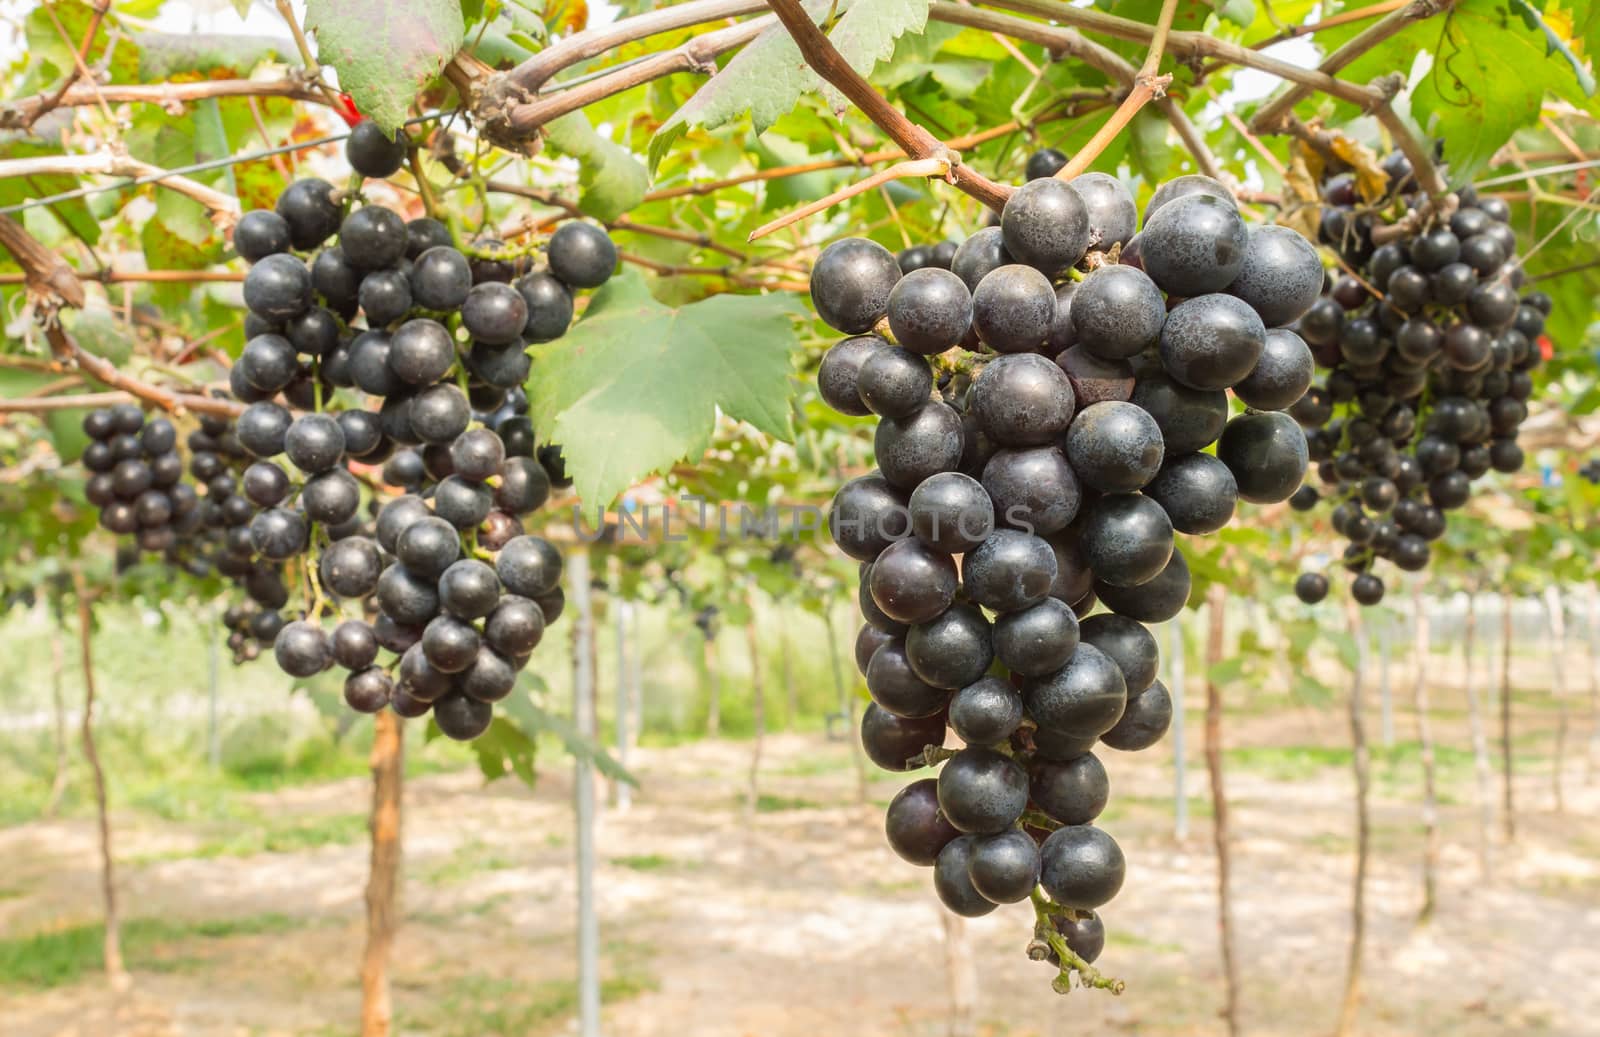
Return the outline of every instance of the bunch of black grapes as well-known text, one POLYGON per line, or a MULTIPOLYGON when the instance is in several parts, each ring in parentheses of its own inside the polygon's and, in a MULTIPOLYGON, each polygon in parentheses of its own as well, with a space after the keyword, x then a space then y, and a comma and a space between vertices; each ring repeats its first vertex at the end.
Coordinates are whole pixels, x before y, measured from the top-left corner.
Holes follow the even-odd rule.
POLYGON ((1600 458, 1590 458, 1577 470, 1580 477, 1592 484, 1600 484, 1600 458))
MULTIPOLYGON (((1374 232, 1387 225, 1359 203, 1352 175, 1342 174, 1325 183, 1321 235, 1354 272, 1332 279, 1326 294, 1297 322, 1300 335, 1310 345, 1323 377, 1290 412, 1302 423, 1321 488, 1308 483, 1290 501, 1305 512, 1328 500, 1334 530, 1347 541, 1342 564, 1351 573, 1350 594, 1362 606, 1379 603, 1386 589, 1375 563, 1382 558, 1404 571, 1420 571, 1430 562, 1431 543, 1445 534, 1448 513, 1468 503, 1473 483, 1492 471, 1515 473, 1525 460, 1516 435, 1527 414, 1550 297, 1540 291, 1518 296, 1523 281, 1505 201, 1463 190, 1453 213, 1374 245, 1374 232)), ((1403 154, 1386 158, 1390 197, 1410 206, 1422 205, 1403 154)), ((1296 579, 1295 592, 1307 604, 1323 601, 1331 587, 1326 574, 1305 571, 1296 579)))
POLYGON ((178 431, 170 420, 160 417, 147 421, 143 409, 131 403, 90 411, 81 424, 90 441, 80 459, 90 474, 85 487, 86 499, 99 509, 99 523, 112 533, 133 537, 141 552, 165 552, 179 545, 180 538, 201 528, 200 498, 193 486, 183 482, 184 462, 178 450, 178 431))
POLYGON ((936 892, 950 910, 971 917, 1035 896, 1038 921, 1029 956, 1074 969, 1098 956, 1105 936, 1097 911, 1124 883, 1124 858, 1113 838, 1092 824, 1108 800, 1108 776, 1095 747, 1144 750, 1165 734, 1172 713, 1169 691, 1157 678, 1158 644, 1146 625, 1174 618, 1190 596, 1190 574, 1174 533, 1203 536, 1227 525, 1238 501, 1283 502, 1299 487, 1307 464, 1305 436, 1285 412, 1312 382, 1312 354, 1289 325, 1317 300, 1324 276, 1316 248, 1288 228, 1246 225, 1226 187, 1206 177, 1186 176, 1160 186, 1146 206, 1142 232, 1130 192, 1112 177, 1089 173, 1071 182, 1042 176, 1015 190, 997 226, 979 230, 942 260, 911 268, 872 241, 852 237, 826 247, 812 271, 811 295, 820 318, 848 336, 830 349, 818 370, 819 395, 844 415, 876 415, 876 470, 842 486, 831 506, 829 528, 839 548, 860 562, 861 627, 855 653, 872 696, 860 729, 867 754, 886 770, 907 771, 948 758, 938 776, 907 785, 887 809, 888 840, 905 860, 933 868, 936 892), (1249 409, 1230 419, 1229 391, 1249 409), (965 747, 944 751, 948 729, 965 747))
MULTIPOLYGON (((931 245, 925 244, 911 245, 895 254, 902 275, 924 267, 934 267, 950 270, 959 243, 947 240, 931 245)), ((1051 177, 1067 163, 1067 156, 1054 148, 1044 148, 1031 154, 1026 164, 1025 179, 1031 181, 1051 177)), ((999 225, 999 215, 991 213, 991 225, 999 225)), ((1093 175, 1088 182, 1093 183, 1098 182, 1098 175, 1093 175)))
POLYGON ((91 473, 86 484, 86 498, 100 509, 100 523, 111 532, 130 538, 117 554, 120 568, 135 564, 147 555, 159 555, 164 563, 201 580, 216 573, 243 591, 256 606, 237 605, 228 609, 229 646, 237 662, 256 656, 261 642, 270 643, 283 620, 270 611, 288 600, 280 565, 256 557, 250 548, 248 526, 255 509, 237 493, 237 476, 248 459, 225 418, 207 415, 188 437, 188 473, 177 446, 178 428, 166 417, 147 418, 137 405, 127 404, 91 411, 82 424, 91 441, 81 459, 91 473))
MULTIPOLYGON (((471 257, 455 247, 449 229, 431 218, 410 221, 375 203, 351 209, 325 181, 309 179, 290 184, 272 212, 249 212, 237 226, 235 247, 252 265, 243 285, 250 316, 249 339, 231 374, 234 393, 249 405, 237 422, 237 439, 254 461, 242 476, 242 492, 257 508, 248 529, 257 556, 304 571, 305 601, 274 636, 277 665, 294 677, 308 677, 336 665, 348 671, 343 694, 353 710, 433 717, 446 736, 467 740, 482 733, 562 606, 560 553, 549 541, 526 533, 523 523, 564 480, 558 448, 536 449, 522 386, 531 369, 527 346, 561 337, 572 319, 575 292, 607 281, 618 257, 604 230, 578 222, 562 224, 544 246, 547 268, 527 273, 500 255, 471 257), (372 466, 381 464, 383 481, 407 491, 380 504, 373 496, 372 466)), ((352 165, 366 176, 385 175, 397 168, 404 148, 359 125, 348 150, 352 165)))

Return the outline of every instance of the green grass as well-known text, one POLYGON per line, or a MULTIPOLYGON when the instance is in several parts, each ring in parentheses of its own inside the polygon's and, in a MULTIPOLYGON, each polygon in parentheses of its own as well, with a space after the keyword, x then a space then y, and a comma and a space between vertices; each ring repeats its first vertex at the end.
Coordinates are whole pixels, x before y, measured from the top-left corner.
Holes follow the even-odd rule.
POLYGON ((848 754, 833 754, 817 752, 769 769, 764 769, 764 773, 775 776, 790 777, 808 777, 835 774, 853 769, 853 762, 848 754))
POLYGON ((169 851, 133 859, 134 864, 176 859, 209 859, 252 856, 264 853, 291 853, 332 845, 351 845, 367 839, 367 818, 364 813, 326 815, 271 817, 260 815, 224 836, 207 840, 192 848, 169 851))
POLYGON ((648 872, 691 869, 698 865, 657 854, 647 854, 643 855, 627 855, 610 858, 610 864, 640 872, 648 872))
MULTIPOLYGON (((102 922, 43 931, 26 937, 0 940, 0 985, 49 989, 74 983, 88 973, 104 969, 104 927, 102 922)), ((171 971, 191 965, 195 959, 174 954, 184 943, 227 939, 234 936, 283 933, 305 926, 307 921, 275 913, 240 918, 182 922, 159 919, 135 919, 124 922, 120 935, 123 954, 130 967, 144 970, 171 971)))
POLYGON ((1179 944, 1149 939, 1120 927, 1107 927, 1107 945, 1116 948, 1161 953, 1182 954, 1185 948, 1179 944))
POLYGON ((516 862, 510 858, 502 856, 481 840, 471 839, 459 846, 447 857, 419 870, 419 876, 423 882, 430 884, 454 884, 487 872, 508 869, 516 866, 516 862))
MULTIPOLYGON (((1300 746, 1242 747, 1225 750, 1225 756, 1228 763, 1279 781, 1292 782, 1312 779, 1329 769, 1348 770, 1352 765, 1352 750, 1342 746, 1300 746)), ((1421 767, 1421 745, 1414 741, 1398 741, 1389 748, 1368 744, 1375 781, 1385 786, 1414 784, 1421 767)), ((1473 763, 1471 750, 1445 745, 1436 745, 1434 749, 1435 766, 1441 782, 1467 778, 1471 774, 1473 763)))
MULTIPOLYGON (((450 994, 438 1004, 438 1024, 427 1028, 427 1032, 443 1037, 516 1037, 554 1029, 577 1012, 577 991, 575 983, 563 981, 543 981, 530 984, 526 981, 469 976, 452 981, 450 994)), ((654 990, 657 985, 653 977, 626 974, 601 980, 601 1003, 615 1004, 654 990)))
POLYGON ((819 802, 798 797, 781 796, 772 794, 760 794, 757 799, 756 808, 757 813, 769 813, 804 810, 827 809, 827 805, 819 802))
MULTIPOLYGON (((441 1037, 522 1037, 559 1031, 577 1011, 577 985, 570 979, 553 979, 530 983, 524 978, 506 978, 469 973, 449 980, 444 996, 433 995, 425 1015, 407 1026, 402 1018, 399 1032, 416 1029, 441 1037)), ((614 974, 601 978, 601 1003, 612 1005, 658 989, 658 981, 648 968, 646 949, 634 944, 607 945, 603 957, 614 974)))
MULTIPOLYGON (((1151 796, 1113 795, 1107 806, 1100 816, 1102 823, 1119 820, 1152 811, 1163 819, 1170 818, 1173 812, 1173 798, 1169 796, 1151 796)), ((1210 818, 1212 811, 1210 799, 1192 795, 1187 798, 1188 813, 1191 818, 1210 818)))

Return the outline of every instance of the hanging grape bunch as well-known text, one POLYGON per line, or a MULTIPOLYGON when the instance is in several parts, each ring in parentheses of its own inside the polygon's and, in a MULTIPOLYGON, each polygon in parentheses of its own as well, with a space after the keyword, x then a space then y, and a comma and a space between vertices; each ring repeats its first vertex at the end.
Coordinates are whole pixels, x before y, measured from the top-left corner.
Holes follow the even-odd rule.
MULTIPOLYGON (((1445 535, 1448 513, 1467 505, 1474 483, 1491 471, 1516 473, 1525 460, 1515 436, 1526 417, 1551 298, 1540 291, 1518 297, 1523 279, 1505 201, 1463 189, 1454 212, 1419 226, 1377 219, 1377 211, 1414 210, 1424 203, 1403 154, 1387 156, 1388 195, 1376 205, 1361 205, 1353 174, 1339 174, 1325 183, 1321 235, 1355 273, 1338 277, 1297 326, 1325 375, 1290 412, 1303 424, 1322 489, 1308 483, 1291 498, 1294 508, 1307 511, 1330 501, 1332 527, 1347 543, 1341 562, 1353 575, 1349 592, 1362 606, 1379 603, 1386 588, 1375 566, 1380 558, 1407 572, 1421 571, 1430 562, 1430 543, 1445 535)), ((1309 605, 1323 600, 1331 587, 1326 574, 1306 571, 1296 580, 1296 594, 1309 605)))
POLYGON ((860 562, 861 627, 855 653, 872 697, 860 731, 867 755, 886 770, 907 771, 944 760, 940 774, 908 784, 887 808, 888 843, 904 860, 933 868, 936 893, 951 911, 971 917, 1032 897, 1037 921, 1029 956, 1061 966, 1056 988, 1065 989, 1071 973, 1105 986, 1089 966, 1105 944, 1098 909, 1116 895, 1124 880, 1124 856, 1112 837, 1093 823, 1107 802, 1110 782, 1096 745, 1127 751, 1149 748, 1166 733, 1172 709, 1149 624, 1172 619, 1188 600, 1191 577, 1174 533, 1203 536, 1226 526, 1238 501, 1283 502, 1300 486, 1307 463, 1304 435, 1286 413, 1312 381, 1311 351, 1287 326, 1317 301, 1324 275, 1315 247, 1290 229, 1246 226, 1224 185, 1192 175, 1159 186, 1146 208, 1140 234, 1132 195, 1112 177, 1089 173, 1069 183, 1049 176, 1051 166, 1012 195, 997 226, 981 229, 959 246, 896 257, 868 239, 844 239, 822 251, 811 276, 811 295, 820 318, 846 336, 823 359, 817 378, 823 400, 846 415, 876 415, 876 470, 841 487, 831 507, 829 528, 839 548, 860 562), (1250 409, 1229 420, 1228 390, 1250 409), (964 747, 943 749, 949 729, 964 747))
POLYGON ((271 643, 283 621, 274 611, 288 601, 280 565, 253 556, 248 527, 255 509, 237 493, 237 477, 248 460, 227 418, 207 414, 187 439, 190 456, 187 473, 177 445, 178 429, 167 417, 147 418, 137 405, 127 404, 89 412, 82 425, 90 440, 82 459, 90 474, 85 486, 86 498, 100 509, 100 523, 111 532, 132 538, 118 553, 119 568, 134 564, 145 554, 159 554, 166 564, 200 580, 217 573, 243 591, 252 604, 235 604, 224 616, 230 632, 228 643, 237 663, 257 656, 261 643, 271 643))
POLYGON ((201 527, 200 500, 193 486, 183 483, 184 463, 177 449, 178 433, 171 421, 159 417, 147 422, 144 412, 135 404, 126 404, 92 411, 84 417, 82 428, 90 440, 81 458, 90 475, 84 487, 87 500, 99 509, 99 523, 112 533, 134 537, 140 552, 165 553, 177 547, 181 537, 201 527))
MULTIPOLYGON (((302 573, 303 599, 273 639, 276 662, 289 675, 306 678, 336 665, 347 671, 344 699, 360 713, 388 708, 405 717, 432 714, 443 734, 465 740, 482 733, 562 606, 560 552, 546 540, 526 533, 523 523, 565 480, 558 447, 535 445, 522 386, 531 369, 527 346, 563 336, 573 316, 573 291, 596 287, 610 277, 618 255, 604 231, 580 222, 563 223, 544 245, 547 269, 524 273, 498 242, 479 242, 473 259, 456 248, 448 228, 428 217, 409 221, 376 203, 354 207, 323 180, 291 183, 273 210, 247 213, 236 228, 236 248, 253 265, 243 285, 251 336, 230 375, 234 394, 249 405, 238 421, 238 440, 254 461, 242 476, 243 492, 257 509, 248 527, 254 553, 302 573), (379 504, 371 471, 381 463, 383 481, 407 492, 379 504)), ((362 122, 349 139, 349 163, 366 177, 386 176, 398 169, 407 148, 362 122)))
POLYGON ((1589 483, 1600 485, 1600 458, 1589 458, 1578 470, 1579 476, 1589 483))

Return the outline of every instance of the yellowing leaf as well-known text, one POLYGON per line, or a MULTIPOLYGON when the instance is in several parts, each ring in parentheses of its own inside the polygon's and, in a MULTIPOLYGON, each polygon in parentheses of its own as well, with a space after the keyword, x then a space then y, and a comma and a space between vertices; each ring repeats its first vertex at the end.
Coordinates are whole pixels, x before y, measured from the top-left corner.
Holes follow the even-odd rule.
POLYGON ((1331 134, 1331 149, 1338 158, 1350 165, 1355 173, 1358 193, 1367 202, 1375 202, 1383 197, 1388 187, 1388 177, 1381 167, 1377 155, 1369 148, 1352 138, 1336 132, 1331 134))

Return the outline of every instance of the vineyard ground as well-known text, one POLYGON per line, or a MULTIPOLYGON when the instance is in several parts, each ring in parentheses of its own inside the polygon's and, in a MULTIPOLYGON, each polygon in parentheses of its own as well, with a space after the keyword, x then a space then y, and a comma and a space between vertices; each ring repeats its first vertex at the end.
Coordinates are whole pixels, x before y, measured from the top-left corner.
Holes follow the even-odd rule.
MULTIPOLYGON (((743 801, 750 742, 709 741, 642 751, 635 767, 644 784, 630 813, 605 812, 598 836, 607 1033, 623 1037, 848 1034, 924 1037, 945 1033, 947 1001, 941 928, 927 873, 902 864, 883 846, 879 818, 898 781, 874 775, 868 809, 857 806, 847 747, 812 734, 768 738, 756 810, 743 801)), ((347 777, 238 796, 231 821, 166 820, 144 809, 116 815, 132 996, 115 1001, 96 971, 98 894, 92 821, 80 815, 0 830, 0 1029, 12 1037, 121 1034, 131 1037, 346 1034, 356 1013, 365 852, 365 780, 347 777)), ((1496 847, 1496 882, 1478 881, 1472 767, 1459 695, 1438 688, 1445 839, 1439 913, 1427 928, 1414 925, 1420 894, 1416 751, 1409 713, 1397 714, 1398 745, 1375 751, 1375 832, 1365 1034, 1600 1034, 1600 785, 1584 781, 1585 712, 1574 697, 1565 816, 1554 815, 1549 771, 1554 722, 1548 696, 1519 695, 1519 833, 1515 848, 1496 847)), ((561 1033, 571 1028, 574 901, 569 772, 550 755, 538 788, 489 786, 469 771, 421 774, 407 789, 405 920, 392 965, 399 1032, 444 1037, 561 1033)), ((1100 965, 1128 981, 1127 995, 1049 995, 1044 967, 1024 960, 1030 912, 1014 906, 967 924, 980 979, 977 1032, 992 1037, 1078 1033, 1096 1025, 1137 1034, 1220 1034, 1213 865, 1195 689, 1191 689, 1191 835, 1180 844, 1171 837, 1170 758, 1162 751, 1112 760, 1113 804, 1102 820, 1130 853, 1130 882, 1106 914, 1111 941, 1100 965)), ((1324 712, 1274 707, 1230 719, 1228 764, 1236 843, 1236 914, 1247 1029, 1256 1034, 1309 1034, 1330 1025, 1346 955, 1353 821, 1345 731, 1324 712)))

